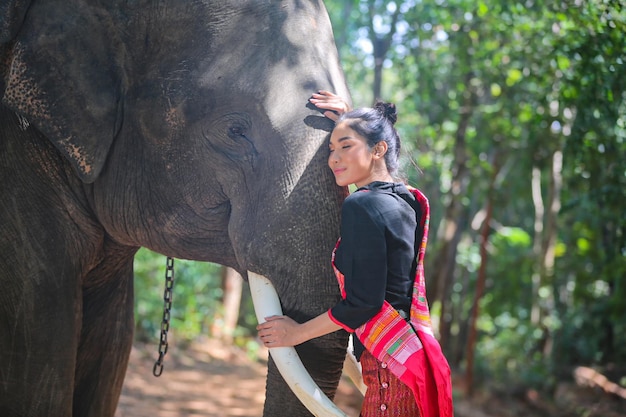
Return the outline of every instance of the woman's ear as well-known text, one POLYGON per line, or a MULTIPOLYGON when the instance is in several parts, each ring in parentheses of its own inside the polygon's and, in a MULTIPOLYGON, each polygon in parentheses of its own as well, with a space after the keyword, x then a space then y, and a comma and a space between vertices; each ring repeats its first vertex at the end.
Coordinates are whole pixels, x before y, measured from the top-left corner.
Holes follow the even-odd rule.
POLYGON ((388 149, 388 144, 384 141, 380 141, 374 146, 373 153, 375 158, 385 157, 384 156, 388 149))

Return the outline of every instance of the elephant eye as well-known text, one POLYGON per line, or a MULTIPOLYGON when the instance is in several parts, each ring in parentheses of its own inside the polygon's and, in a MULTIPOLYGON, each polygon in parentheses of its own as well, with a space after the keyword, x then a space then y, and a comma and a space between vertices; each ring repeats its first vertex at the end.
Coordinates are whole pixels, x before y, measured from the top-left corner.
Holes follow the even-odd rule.
POLYGON ((232 136, 242 136, 244 132, 244 128, 240 126, 233 126, 229 128, 229 135, 232 136))
POLYGON ((228 113, 221 116, 212 121, 212 123, 202 130, 209 146, 216 150, 230 159, 237 160, 254 165, 254 160, 258 154, 254 142, 249 136, 254 135, 254 131, 250 116, 246 113, 238 112, 236 113, 228 113))
POLYGON ((225 134, 231 139, 236 141, 240 140, 246 133, 249 129, 251 125, 250 119, 248 115, 244 113, 232 113, 223 115, 217 122, 224 122, 222 129, 225 128, 225 134))

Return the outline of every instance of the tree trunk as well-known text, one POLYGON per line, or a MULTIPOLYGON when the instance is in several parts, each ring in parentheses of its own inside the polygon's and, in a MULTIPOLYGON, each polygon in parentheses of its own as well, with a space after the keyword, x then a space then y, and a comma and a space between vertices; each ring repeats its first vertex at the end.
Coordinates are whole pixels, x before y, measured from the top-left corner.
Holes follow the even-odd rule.
POLYGON ((533 299, 531 309, 531 321, 532 325, 541 329, 545 334, 540 339, 542 345, 537 347, 545 354, 549 354, 552 345, 551 337, 547 334, 548 330, 542 323, 543 317, 547 311, 556 307, 555 295, 553 290, 551 296, 541 295, 541 287, 553 289, 555 254, 557 235, 557 218, 561 207, 560 198, 562 183, 562 151, 557 150, 552 155, 548 181, 547 200, 548 209, 546 211, 541 190, 541 170, 537 167, 533 167, 532 184, 532 192, 535 211, 535 221, 533 251, 538 263, 532 276, 532 289, 533 299))
MULTIPOLYGON (((554 281, 555 252, 557 241, 558 232, 557 225, 557 220, 561 205, 560 199, 562 186, 562 162, 563 156, 561 150, 556 150, 552 156, 552 164, 550 172, 549 191, 548 195, 549 209, 546 214, 545 225, 546 223, 543 247, 543 254, 542 273, 546 283, 549 283, 549 287, 552 291, 552 296, 547 298, 544 307, 547 311, 555 308, 555 304, 552 300, 558 295, 554 293, 553 287, 554 281)), ((545 325, 540 326, 546 333, 542 339, 545 343, 540 347, 544 355, 548 357, 552 349, 553 341, 552 335, 545 325)))
POLYGON ((477 276, 476 289, 471 312, 469 327, 466 357, 466 372, 465 381, 466 395, 468 398, 472 396, 474 387, 473 380, 474 358, 477 331, 476 324, 479 312, 480 301, 483 295, 486 281, 486 271, 488 258, 487 247, 490 231, 490 226, 493 210, 494 189, 498 172, 499 172, 498 156, 497 151, 494 158, 492 177, 489 186, 485 210, 485 215, 480 234, 480 255, 481 261, 477 276))
POLYGON ((233 269, 228 267, 222 266, 222 270, 223 308, 223 313, 221 318, 218 316, 214 322, 213 331, 213 336, 222 340, 227 343, 232 343, 239 316, 240 306, 243 284, 243 277, 233 269))
POLYGON ((451 318, 447 311, 447 301, 453 281, 457 248, 465 225, 463 221, 464 217, 464 209, 461 199, 466 195, 469 173, 467 166, 466 134, 476 105, 476 95, 474 90, 469 87, 473 74, 467 73, 465 81, 469 91, 460 110, 460 118, 458 128, 455 136, 454 155, 454 160, 452 168, 452 183, 450 191, 450 199, 440 225, 440 235, 437 239, 442 243, 436 257, 435 261, 431 264, 435 266, 434 272, 428 280, 427 285, 431 304, 437 300, 441 301, 441 316, 439 327, 440 342, 444 348, 450 335, 451 318))
POLYGON ((382 75, 383 65, 392 42, 392 39, 396 31, 396 26, 400 12, 400 7, 396 8, 392 17, 392 21, 390 25, 390 29, 388 33, 381 36, 377 34, 374 28, 375 4, 374 0, 370 0, 368 9, 369 11, 369 30, 370 40, 373 46, 374 68, 374 73, 373 96, 374 101, 381 98, 382 90, 382 75))
POLYGON ((539 301, 539 290, 541 283, 541 279, 542 269, 540 261, 541 257, 542 248, 545 208, 543 200, 541 184, 541 171, 539 167, 534 166, 532 170, 531 186, 533 203, 535 212, 534 219, 534 227, 533 252, 537 261, 537 265, 533 272, 531 279, 532 285, 532 294, 533 294, 530 319, 532 324, 535 326, 540 322, 541 317, 539 301))

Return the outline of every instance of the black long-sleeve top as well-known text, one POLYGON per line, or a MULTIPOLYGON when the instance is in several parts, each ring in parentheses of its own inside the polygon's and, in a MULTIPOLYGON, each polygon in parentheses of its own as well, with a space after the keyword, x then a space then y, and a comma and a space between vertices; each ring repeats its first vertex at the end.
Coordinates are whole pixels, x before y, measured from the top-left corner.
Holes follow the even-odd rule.
MULTIPOLYGON (((385 299, 395 308, 409 314, 415 269, 416 247, 416 228, 420 213, 419 205, 403 183, 373 182, 351 194, 343 203, 340 235, 342 239, 335 253, 335 266, 344 275, 346 298, 329 310, 329 315, 332 320, 350 332, 364 324, 380 311, 385 299)), ((358 359, 364 347, 354 339, 355 353, 358 359)))

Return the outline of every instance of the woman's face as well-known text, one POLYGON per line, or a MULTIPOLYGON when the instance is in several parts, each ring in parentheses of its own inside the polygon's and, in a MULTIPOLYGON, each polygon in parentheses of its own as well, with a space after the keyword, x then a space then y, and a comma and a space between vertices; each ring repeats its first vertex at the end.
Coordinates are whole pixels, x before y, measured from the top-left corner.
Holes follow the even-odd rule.
POLYGON ((329 144, 330 152, 328 160, 328 164, 334 173, 337 185, 342 186, 347 186, 354 183, 357 187, 366 185, 373 181, 372 175, 374 172, 374 155, 373 150, 369 149, 366 140, 349 127, 343 122, 336 125, 332 133, 329 144))

